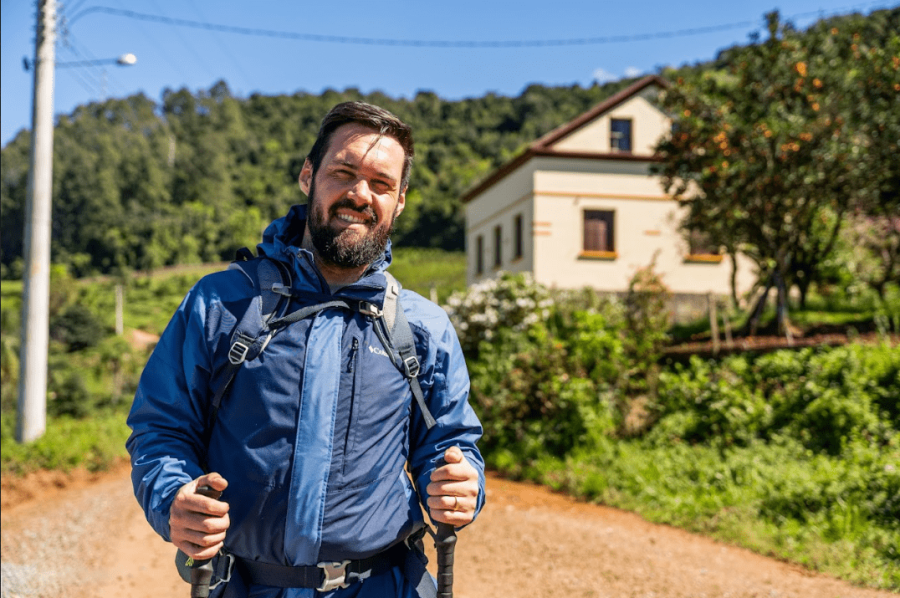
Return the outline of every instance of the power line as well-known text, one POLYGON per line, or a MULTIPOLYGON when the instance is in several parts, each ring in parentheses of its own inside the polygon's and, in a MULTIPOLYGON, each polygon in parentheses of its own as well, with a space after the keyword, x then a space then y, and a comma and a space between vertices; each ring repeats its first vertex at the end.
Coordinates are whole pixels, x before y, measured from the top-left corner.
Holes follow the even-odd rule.
MULTIPOLYGON (((760 19, 670 31, 608 36, 561 39, 525 40, 412 40, 329 35, 283 31, 226 25, 140 13, 135 11, 99 6, 83 9, 71 19, 70 24, 83 17, 95 13, 103 13, 133 19, 186 27, 261 37, 344 44, 452 48, 510 48, 572 46, 630 42, 699 35, 760 25, 760 19)), ((884 3, 880 0, 830 12, 831 16, 858 9, 884 3)), ((814 16, 825 17, 823 10, 792 15, 785 18, 794 19, 814 16)))
MULTIPOLYGON (((183 45, 194 57, 202 69, 209 73, 214 74, 215 70, 211 68, 207 64, 196 50, 182 34, 176 28, 175 34, 183 45)), ((157 11, 162 12, 155 0, 151 0, 157 11)))
MULTIPOLYGON (((220 37, 216 32, 212 32, 212 36, 214 40, 231 62, 243 79, 245 84, 249 84, 251 80, 247 75, 240 62, 229 49, 227 45, 223 43, 220 37)), ((191 7, 204 22, 206 17, 199 7, 195 4, 194 0, 188 0, 191 7)))

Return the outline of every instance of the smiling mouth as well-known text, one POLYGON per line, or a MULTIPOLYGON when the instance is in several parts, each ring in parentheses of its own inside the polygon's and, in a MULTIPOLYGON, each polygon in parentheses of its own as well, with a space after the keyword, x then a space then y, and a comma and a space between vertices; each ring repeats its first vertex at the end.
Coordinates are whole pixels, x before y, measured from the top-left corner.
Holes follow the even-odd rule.
POLYGON ((369 224, 369 219, 351 214, 345 213, 336 213, 336 218, 344 222, 351 224, 369 224))

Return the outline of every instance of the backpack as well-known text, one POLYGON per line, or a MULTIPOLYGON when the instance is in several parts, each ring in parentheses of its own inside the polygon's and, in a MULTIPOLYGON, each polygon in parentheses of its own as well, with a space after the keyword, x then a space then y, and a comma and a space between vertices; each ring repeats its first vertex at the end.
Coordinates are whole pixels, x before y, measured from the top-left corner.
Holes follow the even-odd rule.
POLYGON ((235 375, 242 365, 259 357, 277 331, 283 327, 306 318, 328 308, 339 307, 364 314, 372 320, 375 332, 392 362, 407 380, 427 428, 431 429, 436 423, 425 402, 423 392, 417 378, 420 368, 412 331, 399 300, 400 286, 397 280, 386 271, 387 287, 383 310, 368 302, 339 299, 332 299, 304 307, 290 313, 286 312, 296 292, 292 290, 290 271, 283 263, 263 256, 255 256, 246 248, 241 248, 227 269, 241 271, 249 280, 256 293, 247 309, 232 332, 227 363, 222 365, 220 373, 214 376, 211 383, 213 393, 206 430, 205 446, 209 446, 212 429, 223 399, 235 375))

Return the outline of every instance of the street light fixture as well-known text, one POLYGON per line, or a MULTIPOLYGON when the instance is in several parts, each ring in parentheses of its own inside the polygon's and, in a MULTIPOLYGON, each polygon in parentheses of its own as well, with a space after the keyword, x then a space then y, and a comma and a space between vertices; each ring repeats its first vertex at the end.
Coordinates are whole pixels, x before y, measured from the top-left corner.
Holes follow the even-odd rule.
MULTIPOLYGON (((115 58, 62 62, 55 62, 55 68, 79 67, 94 66, 108 64, 116 64, 122 66, 130 66, 136 64, 137 59, 134 53, 127 53, 115 58)), ((33 63, 25 56, 23 59, 23 66, 24 70, 29 71, 33 63)))

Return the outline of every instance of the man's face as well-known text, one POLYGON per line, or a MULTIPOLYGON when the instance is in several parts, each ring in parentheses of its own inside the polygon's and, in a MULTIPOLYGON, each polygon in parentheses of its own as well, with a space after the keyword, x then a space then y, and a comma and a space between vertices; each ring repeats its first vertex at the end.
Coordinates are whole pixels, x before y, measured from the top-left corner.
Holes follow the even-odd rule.
POLYGON ((383 253, 391 232, 394 220, 405 207, 405 190, 400 187, 405 154, 401 145, 391 137, 381 135, 366 126, 349 124, 338 128, 332 136, 327 150, 315 175, 308 160, 304 165, 299 178, 301 188, 310 199, 307 225, 311 240, 320 258, 336 266, 344 268, 358 268, 370 264, 383 253))

